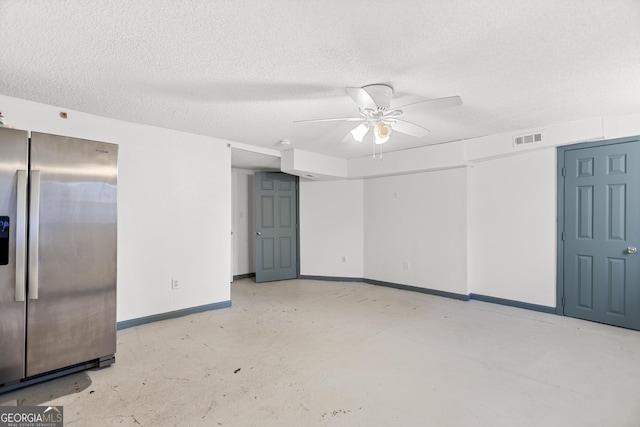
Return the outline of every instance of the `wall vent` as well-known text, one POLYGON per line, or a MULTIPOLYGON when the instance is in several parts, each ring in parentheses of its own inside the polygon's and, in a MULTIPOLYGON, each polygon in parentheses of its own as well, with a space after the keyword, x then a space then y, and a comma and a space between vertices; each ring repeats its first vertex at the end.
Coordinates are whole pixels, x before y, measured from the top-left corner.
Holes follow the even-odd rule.
POLYGON ((522 146, 534 143, 542 142, 543 138, 542 132, 538 132, 530 134, 524 135, 514 136, 513 141, 513 146, 522 146))

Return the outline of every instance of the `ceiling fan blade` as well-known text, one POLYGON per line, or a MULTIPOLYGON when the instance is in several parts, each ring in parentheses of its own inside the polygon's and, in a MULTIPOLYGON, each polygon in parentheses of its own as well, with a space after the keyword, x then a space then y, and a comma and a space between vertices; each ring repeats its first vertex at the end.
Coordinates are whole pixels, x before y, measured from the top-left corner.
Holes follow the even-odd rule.
POLYGON ((398 119, 395 119, 395 122, 391 124, 392 129, 395 131, 416 137, 423 137, 427 135, 430 131, 423 127, 410 122, 398 119))
POLYGON ((363 120, 362 117, 356 118, 350 117, 348 118, 333 118, 321 119, 301 120, 297 120, 293 122, 296 123, 306 123, 321 122, 342 121, 350 122, 361 121, 363 120))
POLYGON ((347 87, 346 91, 348 94, 358 106, 359 108, 364 109, 371 109, 376 110, 377 106, 375 102, 368 92, 362 88, 347 87))
POLYGON ((458 96, 452 96, 448 97, 438 98, 435 99, 420 101, 392 108, 395 110, 398 109, 402 109, 408 107, 420 107, 424 110, 432 110, 448 108, 456 106, 462 105, 462 99, 458 96))
POLYGON ((343 144, 347 143, 351 143, 356 142, 356 141, 351 133, 352 132, 348 132, 342 140, 341 143, 343 144))

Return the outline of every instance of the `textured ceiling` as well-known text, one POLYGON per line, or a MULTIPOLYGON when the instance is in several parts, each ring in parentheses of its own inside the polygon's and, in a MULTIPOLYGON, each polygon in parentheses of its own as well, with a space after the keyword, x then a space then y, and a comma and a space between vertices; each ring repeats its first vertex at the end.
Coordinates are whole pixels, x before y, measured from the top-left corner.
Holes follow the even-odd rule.
MULTIPOLYGON (((616 115, 640 111, 640 0, 410 0, 393 2, 373 0, 278 1, 94 0, 0 0, 0 93, 7 95, 108 117, 181 130, 279 150, 279 140, 292 140, 292 147, 347 158, 365 156, 372 150, 369 143, 341 143, 352 124, 346 123, 294 124, 294 120, 357 115, 357 109, 343 88, 386 82, 395 88, 394 104, 454 95, 462 96, 463 106, 411 115, 409 119, 432 130, 425 138, 413 138, 394 133, 384 150, 396 150, 536 127, 587 117, 616 115)), ((9 122, 12 113, 1 109, 9 122)))

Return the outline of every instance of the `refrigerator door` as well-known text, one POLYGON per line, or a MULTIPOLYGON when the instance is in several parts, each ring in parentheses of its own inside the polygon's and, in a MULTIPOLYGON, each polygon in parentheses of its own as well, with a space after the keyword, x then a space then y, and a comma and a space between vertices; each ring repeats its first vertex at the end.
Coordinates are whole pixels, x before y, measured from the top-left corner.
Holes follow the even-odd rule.
POLYGON ((32 132, 31 145, 29 263, 28 313, 27 318, 27 377, 114 354, 116 350, 116 261, 117 239, 117 145, 37 133, 32 132))
POLYGON ((0 385, 23 378, 25 373, 24 361, 25 349, 25 300, 24 296, 26 251, 26 187, 28 152, 28 132, 0 127, 0 274, 0 385), (19 251, 15 250, 17 239, 19 239, 19 251), (17 260, 20 267, 18 273, 16 269, 17 260))

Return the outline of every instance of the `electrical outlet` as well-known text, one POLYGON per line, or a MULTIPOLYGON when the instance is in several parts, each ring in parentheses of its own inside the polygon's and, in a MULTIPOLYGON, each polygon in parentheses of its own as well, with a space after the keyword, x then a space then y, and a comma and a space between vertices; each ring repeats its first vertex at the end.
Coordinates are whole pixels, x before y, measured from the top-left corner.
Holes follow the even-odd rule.
POLYGON ((173 290, 178 289, 179 289, 179 281, 176 279, 172 279, 172 288, 173 290))
POLYGON ((347 258, 346 256, 342 256, 341 261, 342 263, 346 263, 347 262, 347 258))
POLYGON ((406 270, 410 270, 410 268, 411 266, 409 261, 408 260, 404 260, 403 263, 403 269, 406 270))

